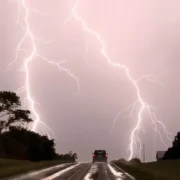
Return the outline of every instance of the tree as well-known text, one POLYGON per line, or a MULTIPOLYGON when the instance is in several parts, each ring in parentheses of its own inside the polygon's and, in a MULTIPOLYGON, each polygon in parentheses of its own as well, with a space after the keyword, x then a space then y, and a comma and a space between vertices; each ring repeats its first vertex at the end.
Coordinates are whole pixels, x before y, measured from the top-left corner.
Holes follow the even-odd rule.
POLYGON ((77 154, 72 152, 71 150, 68 154, 59 154, 61 155, 57 154, 56 157, 56 159, 68 161, 73 161, 74 162, 78 159, 77 154))
POLYGON ((168 149, 165 154, 163 158, 163 160, 172 159, 180 159, 180 132, 178 132, 174 139, 173 144, 172 142, 172 147, 168 148, 168 149))
POLYGON ((20 99, 16 94, 16 93, 9 91, 0 91, 0 133, 2 133, 2 131, 7 129, 11 126, 16 124, 16 126, 20 125, 21 126, 28 123, 32 122, 32 119, 30 117, 30 111, 28 110, 23 110, 19 108, 21 108, 21 104, 20 99))
POLYGON ((1 144, 0 157, 6 158, 21 159, 35 161, 48 160, 52 160, 56 158, 55 148, 54 147, 55 145, 54 140, 49 140, 46 136, 42 136, 39 134, 28 130, 24 128, 20 127, 11 126, 8 131, 4 132, 0 135, 1 144))
POLYGON ((42 136, 39 134, 26 129, 24 126, 33 121, 30 117, 30 110, 21 110, 21 104, 20 99, 15 93, 8 91, 0 91, 0 158, 6 158, 19 159, 35 161, 48 160, 61 159, 59 160, 75 161, 77 158, 77 154, 70 151, 69 154, 61 155, 56 154, 55 149, 55 145, 54 140, 49 140, 47 136, 42 136))

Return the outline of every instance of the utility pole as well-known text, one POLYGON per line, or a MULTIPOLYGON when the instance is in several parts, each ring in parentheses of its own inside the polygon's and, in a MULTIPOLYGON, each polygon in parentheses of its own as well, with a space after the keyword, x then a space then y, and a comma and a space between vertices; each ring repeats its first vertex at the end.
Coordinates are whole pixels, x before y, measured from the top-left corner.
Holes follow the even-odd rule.
POLYGON ((145 143, 143 143, 143 150, 142 148, 143 152, 143 163, 145 163, 145 154, 146 156, 145 151, 145 143))

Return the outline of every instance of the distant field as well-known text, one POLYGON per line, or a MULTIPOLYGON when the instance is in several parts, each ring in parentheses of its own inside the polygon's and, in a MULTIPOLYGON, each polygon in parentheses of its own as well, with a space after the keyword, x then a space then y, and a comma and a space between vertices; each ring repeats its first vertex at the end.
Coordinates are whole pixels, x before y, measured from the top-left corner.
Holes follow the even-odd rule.
POLYGON ((59 164, 66 163, 63 161, 50 161, 34 162, 18 160, 2 159, 0 159, 0 179, 7 177, 13 176, 18 174, 25 173, 31 171, 40 169, 48 167, 59 164))
POLYGON ((175 160, 177 161, 169 161, 153 162, 149 163, 133 164, 125 164, 118 161, 115 161, 115 164, 122 168, 122 169, 126 171, 130 174, 136 178, 136 180, 180 180, 180 160, 175 160))

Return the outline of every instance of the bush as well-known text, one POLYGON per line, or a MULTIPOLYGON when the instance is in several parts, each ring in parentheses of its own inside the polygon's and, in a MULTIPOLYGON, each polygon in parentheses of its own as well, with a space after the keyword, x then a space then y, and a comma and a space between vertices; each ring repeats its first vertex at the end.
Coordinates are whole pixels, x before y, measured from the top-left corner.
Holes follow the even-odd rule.
POLYGON ((141 164, 141 160, 138 158, 134 158, 132 159, 127 163, 131 164, 135 164, 133 165, 140 164, 141 164))
POLYGON ((21 104, 20 97, 18 97, 16 93, 9 91, 0 91, 0 148, 0 158, 13 159, 28 160, 37 162, 40 161, 45 160, 45 161, 58 159, 59 160, 76 161, 77 157, 77 154, 71 151, 67 154, 60 155, 55 152, 55 145, 54 140, 49 140, 47 136, 42 136, 39 134, 25 129, 29 123, 34 121, 30 117, 30 111, 21 109, 21 104))
POLYGON ((126 164, 128 162, 123 158, 120 159, 116 161, 123 164, 126 164))
POLYGON ((48 160, 52 160, 55 159, 56 155, 54 146, 55 146, 54 140, 49 140, 46 136, 42 136, 37 133, 18 127, 10 127, 10 130, 5 132, 0 135, 0 157, 5 158, 18 159, 36 161, 48 160))

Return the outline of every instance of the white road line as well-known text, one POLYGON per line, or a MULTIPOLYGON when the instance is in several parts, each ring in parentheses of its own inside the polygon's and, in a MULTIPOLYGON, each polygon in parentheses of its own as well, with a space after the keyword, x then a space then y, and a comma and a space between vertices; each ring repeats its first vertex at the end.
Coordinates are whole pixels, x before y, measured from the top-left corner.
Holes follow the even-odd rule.
POLYGON ((46 172, 57 168, 61 168, 71 164, 72 163, 64 163, 66 164, 62 164, 54 166, 40 170, 35 171, 28 173, 20 175, 15 176, 17 177, 11 178, 8 180, 13 180, 22 179, 30 177, 35 176, 44 172, 46 172))
POLYGON ((115 177, 122 178, 123 177, 123 173, 119 172, 117 172, 108 162, 108 166, 110 170, 115 177))
POLYGON ((93 164, 90 169, 86 176, 85 175, 84 180, 93 180, 93 178, 91 178, 92 174, 95 174, 98 170, 98 166, 95 164, 93 164))
POLYGON ((48 177, 41 179, 42 180, 52 180, 65 173, 66 172, 67 172, 72 169, 78 166, 79 166, 79 162, 78 164, 74 165, 71 166, 56 173, 48 177))
MULTIPOLYGON (((124 174, 128 177, 132 179, 132 180, 136 180, 134 177, 127 173, 123 172, 124 173, 116 171, 108 162, 108 166, 110 170, 113 174, 116 178, 117 176, 117 180, 123 180, 124 176, 124 174)), ((115 165, 119 170, 120 168, 115 165)))

